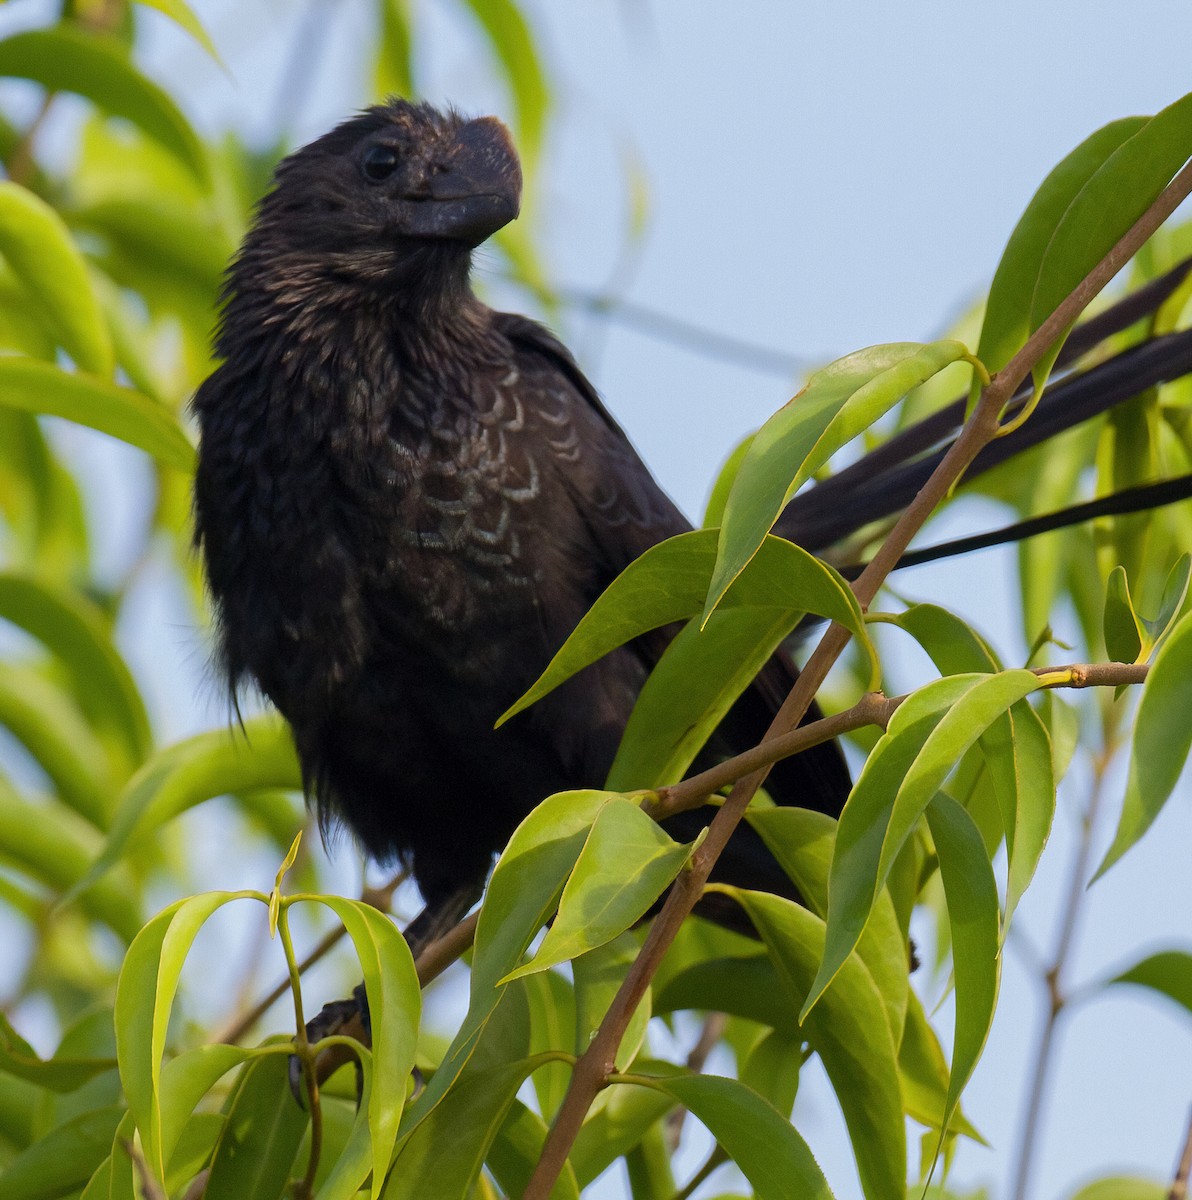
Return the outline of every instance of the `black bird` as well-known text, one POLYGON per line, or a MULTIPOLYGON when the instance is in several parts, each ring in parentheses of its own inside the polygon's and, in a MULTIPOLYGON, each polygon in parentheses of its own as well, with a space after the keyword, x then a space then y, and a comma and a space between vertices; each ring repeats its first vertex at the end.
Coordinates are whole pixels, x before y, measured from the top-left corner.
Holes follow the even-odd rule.
MULTIPOLYGON (((460 917, 479 895, 493 856, 533 805, 552 792, 602 785, 638 691, 673 630, 615 651, 499 730, 493 722, 533 681, 602 590, 642 551, 690 526, 656 483, 565 348, 541 324, 487 308, 468 285, 472 249, 518 214, 521 179, 517 155, 502 124, 396 100, 360 114, 283 161, 227 278, 215 369, 193 401, 202 434, 195 493, 196 529, 216 614, 222 667, 232 688, 253 680, 291 723, 308 788, 324 823, 343 821, 373 857, 407 862, 428 907, 407 934, 416 945, 460 917)), ((779 765, 769 785, 776 800, 838 814, 850 787, 839 747, 829 743, 779 765)), ((789 658, 779 654, 724 720, 714 752, 742 750, 759 739, 796 675, 789 658)), ((722 878, 793 895, 790 883, 750 829, 740 830, 721 864, 722 878)), ((707 812, 674 818, 673 833, 692 837, 707 812)))

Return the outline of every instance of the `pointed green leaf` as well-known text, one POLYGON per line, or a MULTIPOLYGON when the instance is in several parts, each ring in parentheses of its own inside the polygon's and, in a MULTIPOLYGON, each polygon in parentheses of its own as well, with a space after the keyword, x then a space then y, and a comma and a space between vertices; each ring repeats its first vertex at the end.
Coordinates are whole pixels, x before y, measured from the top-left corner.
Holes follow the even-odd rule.
POLYGON ((503 982, 568 961, 614 939, 637 922, 669 886, 690 856, 691 848, 677 843, 632 800, 613 798, 601 808, 563 890, 556 917, 532 960, 506 975, 503 982))
POLYGON ((869 613, 866 621, 893 625, 910 634, 922 647, 943 676, 973 672, 995 672, 1001 670, 1001 665, 993 651, 980 635, 956 615, 938 605, 923 603, 912 605, 900 614, 869 613))
MULTIPOLYGON (((924 1125, 937 1130, 943 1127, 948 1098, 950 1072, 937 1036, 928 1021, 918 997, 912 991, 902 1040, 899 1050, 899 1068, 906 1114, 924 1125)), ((957 1107, 949 1127, 957 1134, 961 1134, 984 1145, 988 1144, 957 1107)))
POLYGON ((471 1189, 491 1145, 505 1121, 520 1086, 545 1059, 538 1056, 465 1072, 430 1114, 403 1143, 397 1155, 385 1194, 387 1200, 422 1200, 433 1195, 437 1200, 469 1200, 471 1189))
MULTIPOLYGON (((1035 330, 1143 214, 1192 153, 1192 92, 1150 118, 1108 155, 1073 197, 1052 233, 1040 266, 1031 306, 1031 330, 1035 330)), ((1037 390, 1043 388, 1063 338, 1033 370, 1037 390)))
POLYGON ((786 503, 838 449, 862 432, 912 389, 969 353, 960 342, 944 341, 930 344, 901 343, 873 346, 849 355, 814 373, 800 392, 760 428, 741 463, 725 506, 716 564, 703 610, 704 619, 718 606, 732 583, 755 555, 786 503))
MULTIPOLYGON (((650 1085, 676 1099, 704 1124, 750 1182, 757 1200, 831 1200, 833 1193, 806 1143, 789 1122, 767 1102, 738 1080, 710 1075, 677 1075, 653 1080, 650 1085)), ((872 1198, 896 1194, 867 1191, 872 1198)))
MULTIPOLYGON (((716 530, 699 530, 673 537, 649 549, 621 574, 588 612, 532 687, 500 718, 501 723, 526 708, 575 673, 612 650, 652 630, 697 616, 701 612, 716 556, 716 530)), ((849 628, 875 664, 876 660, 856 598, 842 577, 830 567, 785 539, 767 536, 752 561, 721 602, 724 609, 736 607, 781 610, 791 615, 791 628, 799 616, 811 612, 849 628)))
POLYGON ((258 1054, 245 1064, 224 1107, 225 1123, 216 1142, 203 1196, 205 1200, 277 1200, 288 1194, 289 1180, 302 1166, 295 1160, 310 1118, 290 1094, 288 1053, 258 1054))
MULTIPOLYGON (((548 1127, 539 1116, 515 1098, 507 1117, 492 1140, 484 1162, 507 1197, 523 1195, 542 1152, 548 1127)), ((550 1194, 550 1200, 579 1200, 579 1188, 572 1165, 567 1161, 550 1194)), ((535 1081, 542 1072, 544 1068, 535 1073, 535 1081)))
POLYGON ((468 1012, 440 1065, 426 1087, 402 1116, 401 1135, 407 1135, 434 1110, 476 1051, 479 1041, 503 996, 515 985, 499 983, 519 962, 535 936, 555 910, 565 882, 577 860, 599 809, 616 794, 599 791, 579 791, 557 794, 542 802, 526 817, 511 838, 494 869, 479 916, 473 954, 468 1012))
POLYGON ((791 633, 801 614, 779 609, 741 608, 716 612, 702 628, 697 618, 688 622, 670 642, 637 697, 606 784, 620 790, 653 788, 677 782, 683 777, 722 720, 774 652, 791 633))
POLYGON ((68 1056, 56 1056, 47 1060, 40 1059, 32 1047, 17 1032, 4 1016, 0 1013, 0 1073, 26 1080, 48 1090, 59 1092, 72 1092, 97 1075, 109 1070, 115 1065, 115 1060, 108 1058, 79 1058, 68 1056))
POLYGON ((1000 916, 996 883, 979 831, 963 807, 941 792, 930 803, 925 814, 937 851, 948 909, 956 993, 952 1068, 943 1119, 942 1138, 986 1042, 995 1010, 1000 970, 1000 916))
POLYGON ((65 223, 49 205, 19 184, 0 180, 0 253, 24 286, 25 291, 56 340, 81 369, 99 376, 110 376, 115 362, 107 326, 91 283, 88 268, 65 223))
POLYGON ((264 901, 262 894, 247 892, 213 892, 175 902, 146 925, 134 940, 127 953, 118 978, 115 1009, 118 1063, 122 1085, 141 1140, 148 1168, 158 1182, 164 1181, 165 1167, 162 1143, 161 1071, 170 1014, 184 960, 199 929, 214 911, 235 899, 251 897, 264 901))
POLYGON ((1099 878, 1142 837, 1163 807, 1175 787, 1192 748, 1192 613, 1182 617, 1156 656, 1142 690, 1134 730, 1130 766, 1123 809, 1114 838, 1093 879, 1099 878))
POLYGON ((115 1133, 125 1111, 121 1106, 106 1106, 81 1113, 53 1129, 14 1158, 0 1174, 0 1200, 52 1200, 73 1194, 86 1183, 109 1153, 115 1133))
POLYGON ((33 80, 50 91, 68 91, 85 97, 103 111, 130 121, 180 159, 204 186, 208 179, 208 165, 200 139, 168 94, 137 71, 121 43, 68 24, 51 29, 36 29, 22 32, 0 41, 0 75, 33 80))
POLYGON ((1113 984, 1133 984, 1145 987, 1170 999, 1192 1013, 1192 953, 1186 950, 1167 950, 1148 955, 1126 970, 1106 982, 1113 984))
POLYGON ((211 1044, 196 1047, 166 1062, 162 1067, 160 1081, 160 1139, 162 1161, 169 1164, 195 1108, 222 1076, 261 1052, 230 1045, 211 1044))
POLYGON ((14 572, 0 572, 0 618, 11 622, 42 642, 59 659, 71 677, 74 695, 92 724, 121 738, 131 761, 139 762, 148 754, 152 741, 148 718, 137 684, 114 642, 110 629, 99 609, 77 590, 45 579, 14 572))
POLYGON ((142 449, 163 463, 189 473, 194 468, 194 451, 189 439, 173 414, 157 402, 136 391, 31 359, 5 357, 0 360, 0 404, 20 410, 64 418, 89 427, 142 449))
MULTIPOLYGON (((896 1045, 890 1034, 881 999, 869 973, 859 958, 850 954, 823 1000, 804 1017, 801 1032, 819 1055, 845 1117, 864 1194, 872 1200, 903 1200, 906 1170, 905 1134, 896 1045)), ((765 943, 793 1010, 805 1003, 824 947, 825 923, 793 902, 763 893, 726 889, 739 900, 765 943)))
POLYGON ((1192 554, 1184 553, 1173 566, 1166 580, 1160 603, 1159 613, 1154 620, 1142 619, 1148 635, 1148 656, 1153 647, 1164 638, 1184 604, 1192 577, 1192 554))
POLYGON ((997 717, 1040 686, 1039 678, 1027 670, 1012 670, 993 675, 951 675, 917 690, 896 710, 887 731, 873 751, 841 814, 829 886, 828 932, 824 960, 802 1016, 808 1013, 861 936, 875 900, 901 847, 954 766, 997 717))
POLYGON ((1062 160, 1046 177, 1017 223, 1002 254, 989 293, 977 354, 992 374, 1002 369, 1025 343, 1033 329, 1031 308, 1047 247, 1059 223, 1081 189, 1112 154, 1147 122, 1143 116, 1117 120, 1094 133, 1062 160))
MULTIPOLYGON (((824 920, 828 910, 828 883, 838 822, 824 814, 794 807, 777 807, 747 810, 746 817, 798 890, 799 896, 808 909, 824 920)), ((893 1043, 901 1040, 909 997, 909 951, 890 896, 884 891, 877 896, 869 921, 857 945, 857 953, 871 975, 883 1002, 893 1043)))
MULTIPOLYGON (((628 933, 579 957, 572 962, 575 1003, 575 1035, 572 1049, 578 1058, 588 1048, 640 950, 640 940, 628 933)), ((643 1045, 652 1013, 652 990, 648 988, 634 1011, 614 1055, 614 1067, 625 1071, 636 1058, 643 1045)))
POLYGON ((368 1106, 368 1124, 372 1154, 372 1200, 379 1198, 396 1138, 407 1091, 405 1084, 413 1069, 421 1009, 421 992, 409 945, 388 916, 362 901, 330 896, 310 897, 330 908, 339 917, 352 941, 362 967, 371 1020, 372 1038, 372 1065, 375 1078, 384 1083, 371 1089, 368 1106))
POLYGON ((1119 565, 1112 572, 1107 583, 1103 623, 1103 633, 1107 655, 1111 661, 1130 663, 1138 661, 1143 649, 1145 634, 1142 624, 1134 608, 1124 568, 1119 565))
POLYGON ((1004 927, 1008 927, 1010 919, 1033 877, 1050 833, 1055 808, 1056 790, 1050 737, 1042 720, 1028 702, 1021 701, 1011 706, 1005 717, 994 722, 979 742, 999 805, 1006 838, 1008 861, 1004 927))

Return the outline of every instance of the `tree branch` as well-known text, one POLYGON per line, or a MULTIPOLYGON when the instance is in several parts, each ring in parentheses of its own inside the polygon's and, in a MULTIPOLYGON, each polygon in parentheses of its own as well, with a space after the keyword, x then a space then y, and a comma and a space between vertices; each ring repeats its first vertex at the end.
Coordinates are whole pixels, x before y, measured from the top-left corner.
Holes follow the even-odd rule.
MULTIPOLYGON (((1000 413, 1035 364, 1192 189, 1192 161, 1186 165, 1135 224, 1030 337, 1021 351, 988 384, 960 435, 853 586, 862 607, 866 609, 916 533, 957 482, 980 450, 998 435, 1000 413)), ((594 1098, 606 1084, 626 1028, 681 923, 698 901, 711 869, 769 770, 764 767, 740 779, 708 828, 707 835, 674 885, 589 1047, 575 1065, 568 1091, 553 1123, 523 1200, 547 1200, 594 1098)), ((849 641, 849 632, 834 624, 828 628, 763 739, 763 744, 792 731, 809 709, 815 694, 849 641)))

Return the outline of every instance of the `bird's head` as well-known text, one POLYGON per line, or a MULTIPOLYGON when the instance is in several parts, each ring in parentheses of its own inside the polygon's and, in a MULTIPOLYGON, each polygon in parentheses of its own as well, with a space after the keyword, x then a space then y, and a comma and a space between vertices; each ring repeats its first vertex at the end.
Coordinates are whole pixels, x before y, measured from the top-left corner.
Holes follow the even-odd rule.
POLYGON ((494 117, 467 119, 453 111, 442 113, 429 105, 395 100, 369 109, 282 160, 243 247, 239 267, 261 272, 270 263, 306 276, 308 270, 347 281, 416 288, 423 278, 433 283, 447 264, 457 264, 465 277, 471 250, 518 215, 522 180, 519 161, 506 127, 494 117))

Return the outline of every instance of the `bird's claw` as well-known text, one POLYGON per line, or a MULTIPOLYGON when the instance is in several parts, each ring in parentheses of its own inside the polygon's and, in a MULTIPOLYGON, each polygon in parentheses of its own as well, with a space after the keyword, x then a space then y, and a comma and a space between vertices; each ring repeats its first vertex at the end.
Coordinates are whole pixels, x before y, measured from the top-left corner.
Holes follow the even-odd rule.
MULTIPOLYGON (((355 989, 351 998, 330 1002, 306 1025, 306 1042, 313 1047, 328 1037, 342 1034, 353 1038, 366 1046, 371 1046, 371 1027, 367 1000, 363 983, 355 989)), ((363 1083, 357 1060, 350 1047, 338 1043, 318 1053, 314 1065, 316 1082, 321 1083, 348 1061, 357 1061, 357 1094, 363 1083)), ((296 1054, 289 1059, 289 1085, 296 1102, 305 1109, 305 1095, 307 1088, 302 1057, 296 1054)))

